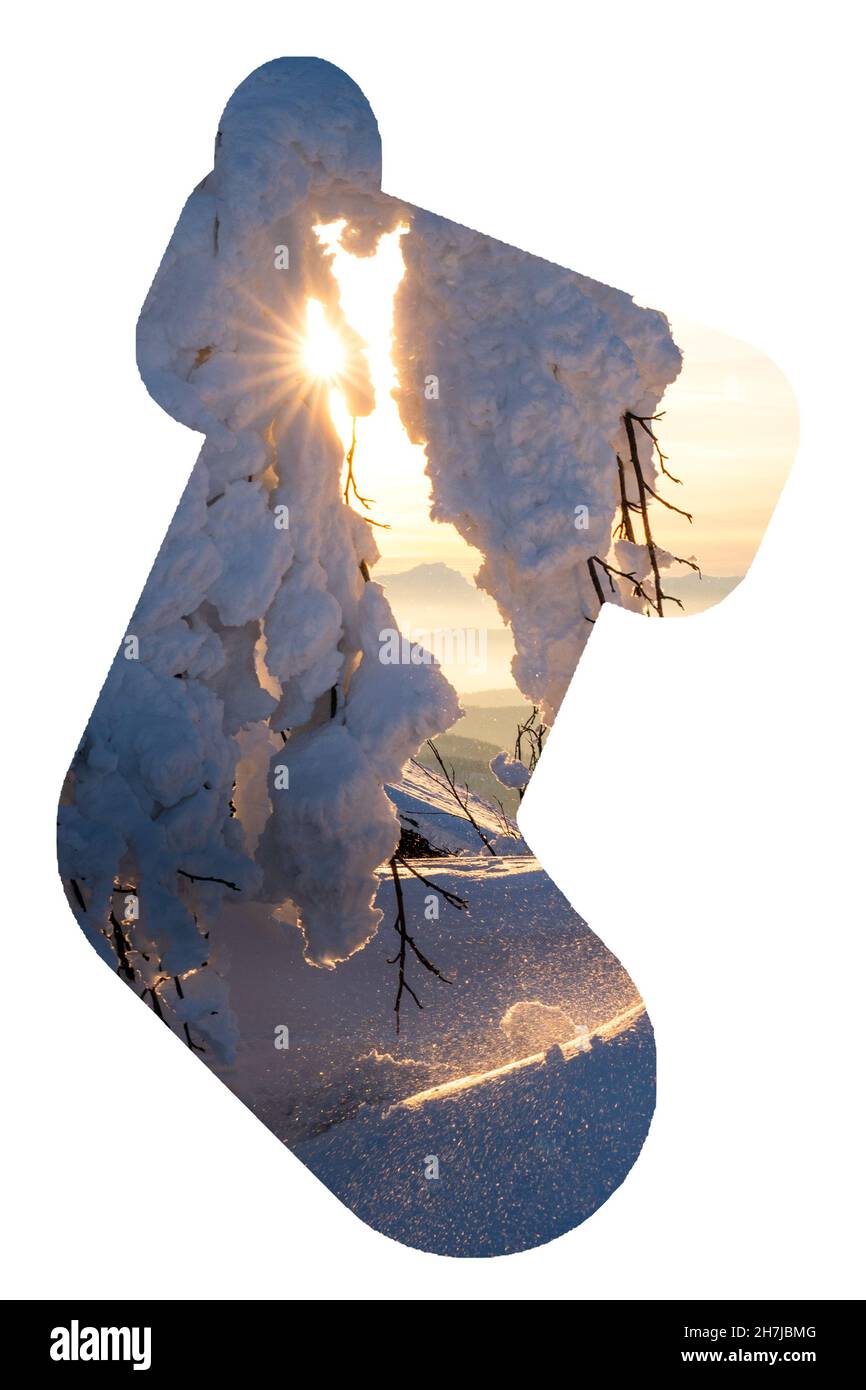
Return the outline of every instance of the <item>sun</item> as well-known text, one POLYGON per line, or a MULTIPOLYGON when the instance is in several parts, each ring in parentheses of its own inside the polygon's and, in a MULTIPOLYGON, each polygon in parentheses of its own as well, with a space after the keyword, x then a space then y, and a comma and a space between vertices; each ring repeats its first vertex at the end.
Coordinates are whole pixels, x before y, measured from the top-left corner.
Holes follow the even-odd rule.
POLYGON ((303 357, 305 368, 310 375, 322 380, 333 381, 345 371, 346 359, 344 348, 338 335, 328 324, 323 304, 314 299, 307 299, 307 329, 303 349, 303 357))

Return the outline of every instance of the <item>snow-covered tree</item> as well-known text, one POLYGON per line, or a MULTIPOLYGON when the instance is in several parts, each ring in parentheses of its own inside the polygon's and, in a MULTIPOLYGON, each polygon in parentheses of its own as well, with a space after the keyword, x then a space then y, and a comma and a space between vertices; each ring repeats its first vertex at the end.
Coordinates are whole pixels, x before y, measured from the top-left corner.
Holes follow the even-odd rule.
POLYGON ((329 255, 313 228, 342 219, 342 244, 361 256, 401 223, 407 272, 396 297, 395 342, 399 408, 410 438, 426 445, 435 519, 449 521, 485 557, 477 582, 492 594, 515 636, 517 685, 548 721, 553 717, 591 629, 599 598, 592 560, 637 578, 638 588, 616 576, 617 600, 640 608, 652 555, 625 536, 610 549, 622 501, 620 461, 634 452, 651 487, 656 463, 650 432, 627 421, 648 421, 680 364, 666 321, 625 295, 381 194, 380 137, 362 92, 338 69, 317 60, 280 59, 256 71, 234 94, 219 125, 213 168, 185 205, 141 314, 137 357, 146 389, 177 420, 205 435, 201 452, 74 760, 61 809, 59 863, 77 917, 98 950, 190 1044, 231 1058, 237 1037, 218 965, 209 953, 209 924, 227 897, 295 905, 309 963, 330 968, 365 946, 379 926, 376 869, 395 855, 401 827, 386 789, 425 740, 450 727, 460 714, 456 694, 434 663, 383 663, 380 634, 398 626, 375 574, 375 532, 342 493, 343 453, 322 388, 303 356, 311 299, 346 348, 340 386, 352 415, 368 414, 374 405, 363 346, 343 316, 329 255))

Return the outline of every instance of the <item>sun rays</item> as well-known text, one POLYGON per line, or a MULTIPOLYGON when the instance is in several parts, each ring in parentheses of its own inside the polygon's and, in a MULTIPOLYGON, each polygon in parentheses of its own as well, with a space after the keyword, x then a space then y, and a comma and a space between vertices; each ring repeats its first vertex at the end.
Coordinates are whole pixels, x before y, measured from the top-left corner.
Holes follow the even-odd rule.
POLYGON ((333 385, 346 370, 346 352, 340 336, 329 323, 324 306, 317 300, 310 298, 307 302, 307 327, 303 350, 303 364, 313 377, 333 385))

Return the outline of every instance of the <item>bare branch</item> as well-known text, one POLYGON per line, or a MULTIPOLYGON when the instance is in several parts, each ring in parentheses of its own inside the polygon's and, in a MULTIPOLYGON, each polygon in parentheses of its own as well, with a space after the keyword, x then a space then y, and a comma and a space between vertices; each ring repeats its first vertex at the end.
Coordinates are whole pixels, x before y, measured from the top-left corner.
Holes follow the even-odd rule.
MULTIPOLYGON (((547 732, 547 726, 538 719, 539 712, 537 706, 533 706, 530 714, 524 722, 518 724, 514 750, 514 756, 516 760, 524 762, 530 775, 536 767, 542 752, 544 739, 547 732), (529 747, 528 761, 524 760, 523 753, 523 741, 526 737, 529 747)), ((522 802, 526 787, 518 787, 518 801, 522 802)))
POLYGON ((460 896, 449 891, 436 884, 415 869, 403 856, 395 853, 394 858, 410 873, 441 896, 451 905, 460 910, 468 910, 468 902, 460 896))
POLYGON ((129 958, 129 953, 131 945, 120 922, 116 916, 112 907, 109 911, 108 919, 112 929, 112 937, 118 959, 118 973, 122 973, 128 981, 135 981, 135 970, 129 958))
POLYGON ((649 494, 657 501, 667 508, 685 517, 691 524, 693 521, 693 515, 686 511, 677 507, 656 493, 649 483, 644 482, 644 486, 649 494))
POLYGON ((656 598, 654 605, 659 617, 663 617, 663 594, 659 567, 649 517, 649 506, 647 498, 647 487, 643 476, 634 429, 634 420, 638 418, 627 411, 623 417, 629 444, 630 456, 638 487, 640 507, 644 529, 645 541, 649 555, 655 583, 656 598))
POLYGON ((179 868, 176 872, 181 876, 192 882, 210 882, 219 884, 227 887, 236 892, 241 892, 240 888, 234 883, 223 878, 203 875, 199 875, 191 873, 179 868))
POLYGON ((206 1052, 206 1048, 194 1043, 191 1036, 188 1022, 184 1021, 184 1031, 186 1040, 190 1049, 202 1053, 206 1052))
POLYGON ((376 499, 365 497, 359 492, 353 470, 353 463, 357 440, 356 430, 357 424, 357 417, 353 416, 352 425, 352 437, 350 446, 345 459, 347 467, 346 480, 344 490, 344 501, 348 506, 350 489, 357 500, 365 509, 369 509, 376 499))
POLYGON ((634 596, 642 598, 656 608, 655 600, 644 588, 641 582, 633 572, 624 572, 604 561, 598 555, 592 555, 587 562, 596 592, 599 597, 600 605, 606 601, 601 585, 593 566, 598 564, 605 573, 612 594, 616 594, 616 587, 613 581, 613 576, 623 579, 632 584, 634 596))
POLYGON ((667 468, 668 457, 661 450, 657 436, 650 427, 651 423, 657 422, 664 416, 665 412, 661 412, 653 416, 645 417, 634 415, 633 417, 652 440, 662 474, 675 484, 682 485, 682 480, 674 476, 667 468))
POLYGON ((477 822, 469 808, 467 786, 465 798, 461 798, 456 782, 453 767, 450 773, 431 739, 426 739, 427 744, 433 753, 440 767, 452 794, 466 817, 472 825, 490 853, 496 857, 496 852, 489 839, 477 822))
POLYGON ((633 543, 635 542, 635 534, 631 519, 631 512, 635 506, 627 498, 624 467, 621 457, 617 454, 617 461, 620 491, 621 507, 621 518, 617 530, 621 536, 633 543))
POLYGON ((388 964, 398 964, 398 987, 394 1007, 396 1018, 396 1030, 399 1035, 400 1028, 400 1012, 402 997, 404 990, 409 993, 419 1009, 423 1009, 423 1005, 406 977, 406 962, 407 946, 411 950, 424 968, 445 983, 452 983, 424 954, 408 931, 405 910, 405 904, 396 855, 389 862, 395 889, 397 904, 397 919, 394 925, 400 940, 398 954, 389 960, 388 964))
MULTIPOLYGON (((369 511, 370 507, 375 504, 375 499, 363 496, 359 491, 354 472, 354 459, 357 440, 356 430, 357 424, 357 417, 353 416, 352 425, 352 439, 345 461, 347 466, 346 479, 343 493, 345 505, 350 505, 349 496, 351 491, 354 497, 365 510, 369 511)), ((384 529, 390 529, 389 524, 377 521, 370 517, 364 517, 368 524, 384 529)), ((364 576, 369 579, 369 574, 364 576)))
POLYGON ((677 556, 670 556, 673 562, 687 566, 697 573, 700 579, 703 580, 702 572, 698 564, 693 560, 677 556))

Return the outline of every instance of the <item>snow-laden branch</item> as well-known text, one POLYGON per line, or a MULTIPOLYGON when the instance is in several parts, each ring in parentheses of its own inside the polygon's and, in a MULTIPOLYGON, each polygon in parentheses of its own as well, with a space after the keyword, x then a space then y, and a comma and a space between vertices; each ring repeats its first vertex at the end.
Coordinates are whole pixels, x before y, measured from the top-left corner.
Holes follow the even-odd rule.
MULTIPOLYGON (((345 344, 344 397, 353 417, 368 414, 374 402, 362 343, 345 318, 330 261, 313 228, 342 217, 344 244, 362 254, 401 222, 407 271, 396 301, 395 350, 400 411, 410 436, 426 445, 435 521, 450 521, 484 557, 477 583, 494 597, 515 638, 515 679, 546 723, 556 710, 585 643, 600 584, 595 563, 645 582, 635 563, 608 557, 619 507, 622 545, 632 545, 636 507, 646 522, 655 491, 654 410, 680 363, 666 321, 625 295, 382 195, 376 122, 360 90, 338 70, 316 60, 277 60, 243 82, 223 114, 213 169, 188 199, 144 305, 138 329, 138 363, 147 389, 170 416, 204 435, 204 444, 76 755, 61 809, 59 855, 75 914, 99 952, 188 1043, 231 1058, 237 1039, 212 929, 228 900, 295 905, 308 961, 329 969, 363 947, 380 926, 377 869, 396 860, 401 825, 386 791, 421 745, 452 726, 460 713, 455 693, 436 665, 384 664, 379 633, 397 625, 374 571, 378 554, 368 507, 356 448, 346 460, 330 419, 326 389, 310 377, 301 352, 310 297, 345 344), (620 457, 631 460, 642 496, 628 506, 620 457), (120 908, 117 884, 135 884, 134 911, 120 908)), ((471 807, 436 752, 447 786, 472 824, 471 807)), ((401 953, 422 957, 400 918, 401 953)), ((640 591, 620 597, 639 608, 640 591)))

